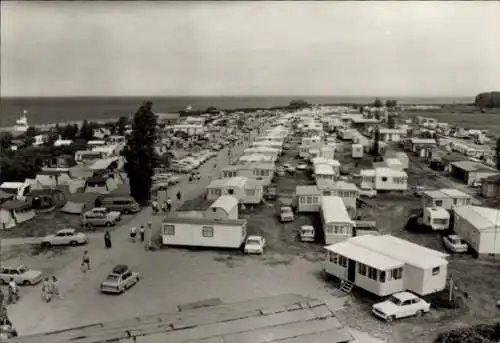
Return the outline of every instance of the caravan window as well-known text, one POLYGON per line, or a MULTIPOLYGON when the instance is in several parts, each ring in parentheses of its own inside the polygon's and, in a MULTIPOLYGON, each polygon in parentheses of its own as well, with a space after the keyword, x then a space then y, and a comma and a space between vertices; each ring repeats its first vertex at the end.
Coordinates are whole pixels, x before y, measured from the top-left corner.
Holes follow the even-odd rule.
POLYGON ((346 268, 347 266, 347 258, 341 255, 339 255, 339 259, 338 264, 343 267, 346 268))
POLYGON ((394 269, 391 271, 391 275, 393 280, 398 280, 402 278, 403 269, 401 266, 400 268, 394 269))
POLYGON ((434 267, 432 270, 432 275, 435 276, 435 275, 439 275, 440 271, 440 267, 434 267))
POLYGON ((369 278, 373 280, 377 280, 377 269, 370 267, 368 267, 368 278, 369 278))
POLYGON ((167 236, 175 236, 175 226, 173 225, 164 225, 163 228, 163 234, 167 236))
POLYGON ((442 207, 443 205, 443 200, 435 200, 435 206, 438 207, 442 207))
POLYGON ((203 226, 202 229, 202 237, 214 237, 214 230, 213 226, 203 226))
POLYGON ((361 275, 366 276, 367 272, 367 266, 363 264, 359 263, 358 264, 358 273, 361 275))
POLYGON ((338 255, 332 252, 329 252, 329 260, 331 263, 338 264, 338 255))

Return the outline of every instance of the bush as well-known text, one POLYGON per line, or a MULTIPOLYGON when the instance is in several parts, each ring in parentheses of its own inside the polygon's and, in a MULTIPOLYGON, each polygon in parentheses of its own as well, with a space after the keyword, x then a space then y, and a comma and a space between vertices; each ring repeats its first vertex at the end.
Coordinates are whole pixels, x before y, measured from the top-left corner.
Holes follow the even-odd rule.
POLYGON ((453 330, 443 333, 441 333, 435 341, 435 343, 497 343, 500 339, 500 323, 495 323, 497 324, 491 325, 481 324, 466 328, 462 328, 453 330))

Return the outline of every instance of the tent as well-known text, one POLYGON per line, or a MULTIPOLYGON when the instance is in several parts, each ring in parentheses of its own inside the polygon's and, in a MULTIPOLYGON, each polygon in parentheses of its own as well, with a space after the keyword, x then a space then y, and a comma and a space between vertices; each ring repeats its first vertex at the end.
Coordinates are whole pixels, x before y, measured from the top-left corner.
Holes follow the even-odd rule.
POLYGON ((21 223, 29 220, 35 217, 35 213, 31 207, 26 203, 22 201, 16 200, 8 200, 0 206, 0 219, 1 229, 8 229, 12 228, 21 223))
POLYGON ((75 214, 80 215, 86 211, 94 207, 95 201, 99 195, 98 193, 76 193, 68 196, 66 203, 60 211, 64 213, 71 214, 75 214))

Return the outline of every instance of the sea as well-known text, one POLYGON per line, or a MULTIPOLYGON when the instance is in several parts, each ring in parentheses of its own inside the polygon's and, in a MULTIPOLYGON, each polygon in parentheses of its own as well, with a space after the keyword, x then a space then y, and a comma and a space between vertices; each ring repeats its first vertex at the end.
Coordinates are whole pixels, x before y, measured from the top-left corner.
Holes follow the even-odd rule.
MULTIPOLYGON (((144 97, 15 97, 10 98, 4 97, 0 98, 0 127, 7 127, 15 125, 16 120, 22 115, 23 111, 27 111, 29 125, 38 125, 58 123, 78 122, 84 120, 109 120, 134 114, 143 101, 150 100, 153 104, 153 112, 160 113, 177 112, 191 106, 193 110, 202 110, 212 106, 218 109, 263 108, 288 105, 292 100, 304 100, 313 104, 330 104, 353 103, 365 104, 373 102, 376 97, 302 96, 219 96, 173 97, 149 97, 144 97)), ((422 105, 439 104, 466 103, 473 102, 473 98, 462 97, 458 98, 395 98, 399 104, 418 104, 422 105)))

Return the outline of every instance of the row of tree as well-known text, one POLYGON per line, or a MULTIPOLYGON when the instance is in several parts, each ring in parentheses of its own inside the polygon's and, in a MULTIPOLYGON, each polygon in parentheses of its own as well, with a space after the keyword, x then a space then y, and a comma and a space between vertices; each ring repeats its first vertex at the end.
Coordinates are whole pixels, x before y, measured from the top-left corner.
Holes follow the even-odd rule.
POLYGON ((481 109, 492 108, 500 108, 500 92, 485 92, 478 94, 475 98, 475 105, 481 109))
MULTIPOLYGON (((390 108, 398 107, 397 106, 397 100, 393 99, 387 99, 385 102, 385 107, 390 108)), ((372 105, 375 107, 380 108, 384 106, 384 102, 379 98, 376 98, 372 105)))

